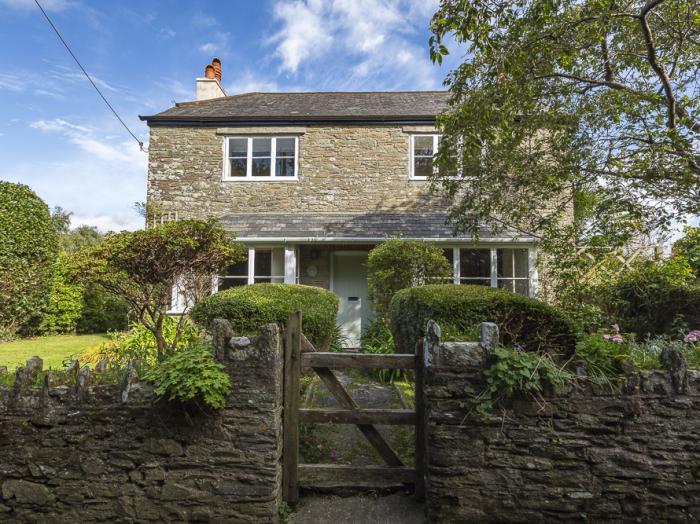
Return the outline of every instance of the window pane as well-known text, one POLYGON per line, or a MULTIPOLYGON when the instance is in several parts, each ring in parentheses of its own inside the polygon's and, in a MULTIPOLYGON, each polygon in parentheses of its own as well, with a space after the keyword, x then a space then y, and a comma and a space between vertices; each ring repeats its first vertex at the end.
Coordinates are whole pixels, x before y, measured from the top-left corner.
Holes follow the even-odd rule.
POLYGON ((460 251, 460 277, 483 277, 490 278, 491 272, 490 250, 482 249, 466 249, 462 248, 460 251))
POLYGON ((230 166, 229 177, 246 177, 247 162, 246 158, 230 158, 230 166))
POLYGON ((498 277, 505 277, 528 278, 528 249, 497 249, 497 256, 498 277))
POLYGON ((218 291, 223 291, 230 288, 243 286, 247 284, 247 277, 243 278, 239 277, 229 278, 219 278, 218 291))
POLYGON ((285 156, 294 156, 295 152, 295 138, 276 138, 276 154, 278 157, 285 156))
POLYGON ((433 150, 433 136, 414 136, 414 156, 428 156, 432 157, 434 153, 433 150))
POLYGON ((514 291, 514 280, 510 279, 499 279, 497 285, 498 288, 505 289, 510 291, 514 291))
POLYGON ((432 175, 433 171, 433 162, 432 158, 414 158, 414 177, 427 177, 432 175))
POLYGON ((271 176, 271 170, 270 172, 271 163, 270 158, 252 158, 252 176, 271 176))
POLYGON ((491 283, 490 279, 465 279, 464 278, 460 279, 460 284, 477 285, 489 286, 492 284, 491 283))
POLYGON ((516 279, 498 279, 498 287, 502 289, 506 289, 512 292, 523 295, 528 296, 529 294, 529 281, 525 279, 520 280, 516 279))
POLYGON ((271 276, 271 266, 272 260, 271 255, 271 251, 267 250, 268 251, 258 250, 256 249, 255 253, 254 276, 256 277, 255 281, 258 282, 258 276, 263 277, 267 277, 271 276))
POLYGON ((245 138, 230 138, 229 141, 229 157, 245 158, 247 155, 247 148, 248 140, 245 138))
POLYGON ((294 177, 294 158, 279 158, 279 156, 276 160, 276 168, 275 175, 279 177, 294 177))
POLYGON ((443 253, 445 257, 449 262, 453 268, 454 252, 453 248, 448 248, 443 250, 443 253))
POLYGON ((271 138, 253 138, 253 157, 271 157, 271 138))
POLYGON ((248 260, 243 261, 238 263, 227 267, 224 272, 221 276, 227 276, 225 277, 232 276, 247 277, 248 271, 248 260))

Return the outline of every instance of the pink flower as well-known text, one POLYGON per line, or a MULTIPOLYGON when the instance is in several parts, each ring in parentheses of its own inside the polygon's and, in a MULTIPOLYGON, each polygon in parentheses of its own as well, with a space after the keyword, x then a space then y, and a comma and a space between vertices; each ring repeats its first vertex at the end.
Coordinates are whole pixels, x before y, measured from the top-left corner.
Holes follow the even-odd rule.
POLYGON ((620 331, 619 325, 616 323, 615 323, 611 325, 611 328, 617 333, 621 332, 620 331))
POLYGON ((329 455, 330 460, 333 462, 335 462, 337 459, 337 455, 336 451, 331 451, 329 455))
POLYGON ((620 334, 604 334, 603 336, 604 340, 612 342, 619 344, 623 343, 624 339, 623 338, 620 334))
POLYGON ((694 343, 700 341, 700 330, 692 330, 684 337, 684 341, 688 343, 694 343))

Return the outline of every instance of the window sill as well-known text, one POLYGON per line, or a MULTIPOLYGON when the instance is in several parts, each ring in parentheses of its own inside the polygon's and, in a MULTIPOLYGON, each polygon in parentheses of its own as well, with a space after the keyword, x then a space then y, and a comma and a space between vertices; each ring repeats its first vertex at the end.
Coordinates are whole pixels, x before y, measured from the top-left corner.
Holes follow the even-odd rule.
POLYGON ((230 177, 226 177, 222 178, 222 182, 230 182, 243 183, 247 182, 260 183, 290 183, 299 181, 299 177, 271 177, 267 178, 259 177, 261 178, 245 177, 236 178, 230 177))

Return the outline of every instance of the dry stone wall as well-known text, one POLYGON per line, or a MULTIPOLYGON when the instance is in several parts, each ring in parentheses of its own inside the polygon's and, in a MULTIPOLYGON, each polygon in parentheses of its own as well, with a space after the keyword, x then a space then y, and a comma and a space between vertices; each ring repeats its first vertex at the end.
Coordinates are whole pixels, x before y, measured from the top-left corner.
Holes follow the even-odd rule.
MULTIPOLYGON (((213 414, 196 407, 155 402, 151 387, 128 379, 121 385, 92 385, 89 372, 81 370, 75 385, 60 386, 0 388, 0 522, 192 522, 276 522, 280 500, 282 341, 277 326, 266 326, 255 340, 231 338, 224 324, 215 335, 218 357, 230 372, 233 390, 226 408, 213 414)), ((24 377, 34 374, 35 361, 19 373, 24 377)))
POLYGON ((628 376, 626 383, 614 389, 580 382, 546 396, 546 402, 515 400, 483 421, 473 419, 465 406, 467 388, 479 391, 482 386, 486 352, 481 345, 473 343, 441 343, 434 337, 428 340, 426 383, 427 421, 427 509, 430 522, 449 523, 478 522, 697 522, 700 518, 700 372, 645 372, 628 376))
MULTIPOLYGON (((427 182, 409 180, 409 132, 399 125, 353 126, 309 125, 299 137, 299 180, 288 182, 223 181, 223 135, 217 134, 216 127, 156 126, 150 128, 148 198, 162 213, 176 213, 179 218, 201 218, 246 212, 367 212, 379 210, 414 211, 445 210, 445 201, 428 193, 427 182)), ((260 127, 257 133, 265 133, 265 127, 260 127)))

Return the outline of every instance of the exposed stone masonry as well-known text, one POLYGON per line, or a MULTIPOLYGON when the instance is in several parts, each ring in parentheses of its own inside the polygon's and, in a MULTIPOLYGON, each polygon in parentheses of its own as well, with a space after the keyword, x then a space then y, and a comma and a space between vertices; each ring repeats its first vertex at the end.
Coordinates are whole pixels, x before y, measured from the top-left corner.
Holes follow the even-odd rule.
MULTIPOLYGON (((155 126, 150 128, 148 199, 166 213, 177 213, 180 218, 201 218, 239 212, 366 212, 380 210, 413 211, 443 211, 446 203, 439 198, 428 194, 427 182, 409 180, 409 134, 400 126, 338 126, 315 125, 307 127, 305 133, 299 135, 299 181, 285 182, 237 182, 223 181, 223 136, 213 127, 165 127, 155 126)), ((266 132, 263 126, 258 132, 266 132)))
MULTIPOLYGON (((150 386, 135 382, 131 372, 122 385, 94 385, 85 366, 76 384, 27 389, 30 378, 14 389, 0 387, 0 522, 53 522, 74 524, 81 522, 277 522, 280 492, 282 348, 279 330, 275 325, 263 328, 262 335, 252 341, 219 337, 218 352, 231 376, 233 389, 227 407, 217 413, 155 401, 150 386)), ((33 373, 34 361, 21 374, 33 373)))
POLYGON ((549 522, 570 521, 611 522, 696 522, 700 517, 700 371, 684 372, 686 381, 671 378, 668 372, 659 371, 638 373, 628 376, 626 382, 614 390, 582 381, 556 392, 548 392, 545 404, 523 399, 511 402, 504 410, 497 409, 487 420, 473 420, 464 406, 467 387, 478 391, 483 385, 483 369, 486 353, 478 343, 441 343, 434 336, 429 345, 426 379, 427 415, 427 503, 430 522, 449 523, 478 522, 549 522))

